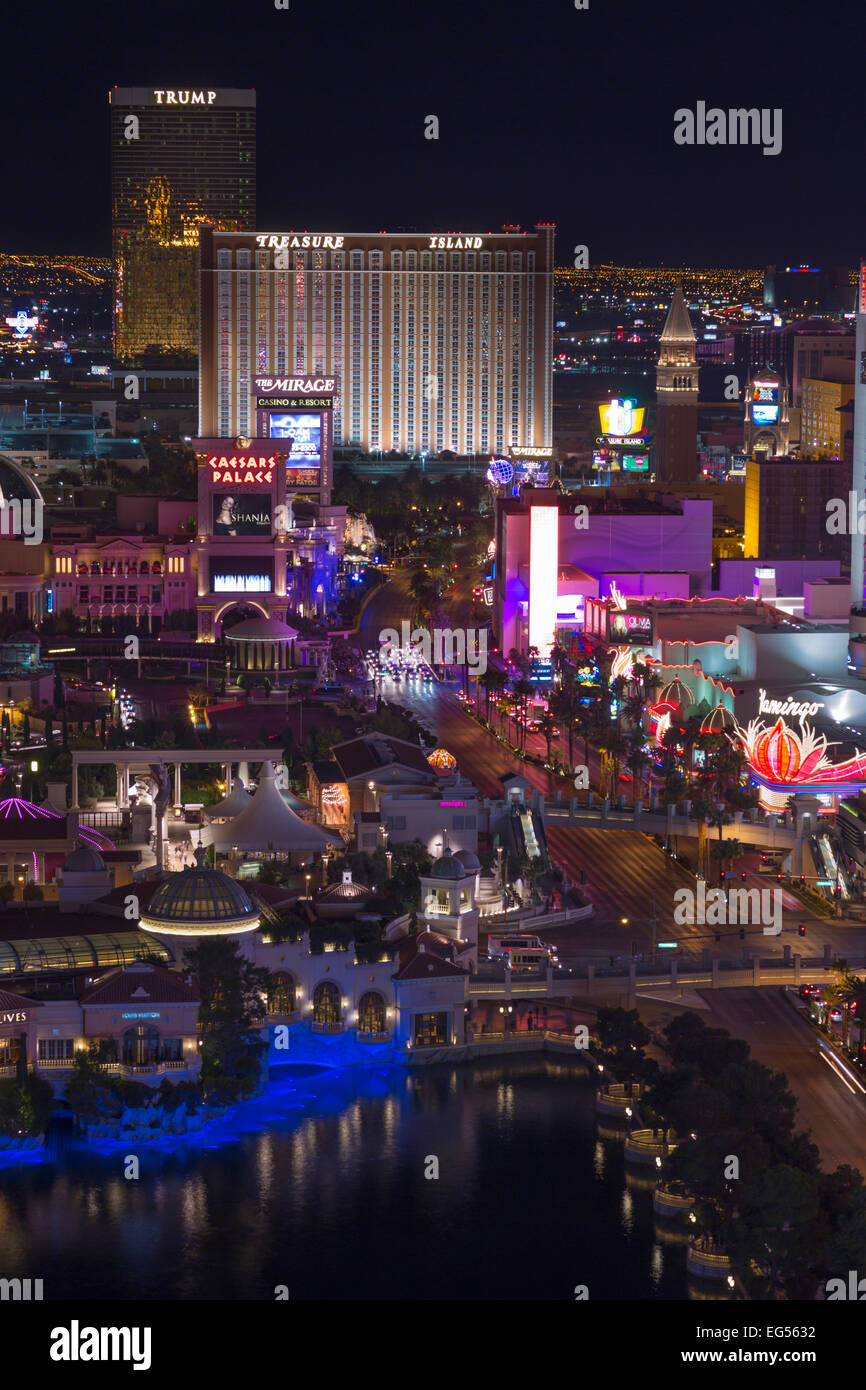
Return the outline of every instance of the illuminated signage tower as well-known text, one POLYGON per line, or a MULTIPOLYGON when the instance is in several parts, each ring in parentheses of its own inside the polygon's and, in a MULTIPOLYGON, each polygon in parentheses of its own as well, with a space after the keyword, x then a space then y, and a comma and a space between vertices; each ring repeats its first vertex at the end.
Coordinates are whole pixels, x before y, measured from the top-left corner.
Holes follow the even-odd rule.
MULTIPOLYGON (((856 310, 855 377, 855 397, 852 489, 854 498, 859 504, 866 495, 866 261, 861 261, 856 310)), ((851 607, 859 609, 864 605, 864 537, 855 533, 851 538, 851 607)), ((851 525, 849 520, 849 531, 857 531, 859 527, 851 525)))
POLYGON ((789 388, 783 377, 768 366, 761 370, 748 384, 746 391, 744 422, 744 451, 748 457, 777 457, 789 454, 789 388))
POLYGON ((604 472, 626 472, 647 476, 650 468, 650 437, 644 427, 645 410, 633 399, 614 398, 599 407, 602 433, 596 437, 596 448, 593 458, 594 468, 604 472))
POLYGON ((698 366, 696 359, 696 340, 684 299, 682 286, 678 285, 660 338, 660 352, 657 367, 656 476, 659 481, 673 483, 694 483, 698 471, 697 444, 698 366))
POLYGON ((254 228, 256 185, 255 143, 256 95, 252 89, 165 88, 114 88, 109 92, 112 200, 112 248, 114 264, 114 351, 123 363, 136 363, 152 350, 190 358, 198 352, 198 225, 203 222, 234 231, 254 228))

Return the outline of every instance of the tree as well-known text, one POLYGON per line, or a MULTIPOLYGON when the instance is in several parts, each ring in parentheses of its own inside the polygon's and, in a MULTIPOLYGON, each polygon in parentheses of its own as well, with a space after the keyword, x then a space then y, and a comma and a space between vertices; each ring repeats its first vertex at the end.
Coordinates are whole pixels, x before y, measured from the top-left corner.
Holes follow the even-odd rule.
POLYGON ((854 1013, 858 1027, 858 1040, 859 1044, 858 1057, 862 1059, 864 1054, 864 1031, 866 1031, 866 980, 851 974, 846 973, 841 982, 840 993, 841 1000, 849 1015, 854 1013))
POLYGON ((540 721, 540 731, 546 742, 546 762, 550 763, 551 751, 551 744, 556 725, 555 720, 555 716, 549 708, 542 715, 540 721))
POLYGON ((199 1016, 202 1032, 202 1081, 205 1093, 226 1096, 238 1092, 249 1096, 256 1087, 261 1057, 267 1046, 254 1024, 262 1015, 268 982, 268 969, 254 966, 242 956, 237 941, 222 937, 202 940, 194 947, 184 951, 184 964, 196 976, 202 996, 199 1016))
POLYGON ((523 677, 512 683, 512 692, 519 702, 522 719, 518 736, 518 744, 522 750, 525 750, 526 736, 526 720, 528 699, 534 694, 535 688, 531 681, 523 677))

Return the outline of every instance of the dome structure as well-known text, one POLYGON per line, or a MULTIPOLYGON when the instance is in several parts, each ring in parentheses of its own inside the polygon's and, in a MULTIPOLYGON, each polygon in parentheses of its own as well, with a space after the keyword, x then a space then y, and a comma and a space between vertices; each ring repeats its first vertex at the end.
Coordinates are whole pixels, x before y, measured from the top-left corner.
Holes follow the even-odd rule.
POLYGON ((474 852, 466 850, 459 850, 459 861, 462 865, 466 873, 479 873, 481 868, 480 860, 474 852))
POLYGON ((663 687, 659 695, 658 703, 669 703, 679 708, 685 708, 693 702, 690 690, 676 677, 675 679, 663 687))
POLYGON ((62 866, 63 873, 104 873, 106 868, 102 855, 92 846, 85 844, 78 844, 67 857, 62 866))
POLYGON ((427 755, 427 760, 437 773, 442 774, 446 774, 452 772, 457 764, 456 758, 445 748, 439 747, 427 755))
POLYGON ((719 702, 704 718, 701 724, 701 733, 724 734, 735 727, 736 721, 731 712, 719 702))
POLYGON ((154 893, 146 910, 141 914, 140 925, 142 929, 160 934, 187 936, 231 935, 256 930, 261 918, 241 885, 225 873, 204 867, 205 849, 200 845, 196 851, 196 866, 169 875, 154 893))
POLYGON ((365 885, 353 882, 351 870, 345 870, 342 875, 342 881, 322 888, 316 893, 314 906, 316 914, 323 918, 353 917, 360 909, 367 906, 376 896, 375 890, 365 885))
POLYGON ((445 848, 440 858, 434 862, 430 875, 431 878, 455 881, 466 877, 467 872, 461 860, 454 855, 450 848, 445 848))

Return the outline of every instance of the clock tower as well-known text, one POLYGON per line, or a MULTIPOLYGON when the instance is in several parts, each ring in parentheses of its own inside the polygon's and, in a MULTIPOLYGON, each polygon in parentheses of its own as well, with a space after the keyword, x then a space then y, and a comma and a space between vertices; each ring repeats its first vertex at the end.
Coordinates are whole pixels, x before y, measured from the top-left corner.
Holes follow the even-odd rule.
POLYGON ((671 483, 693 483, 697 476, 697 432, 698 366, 695 354, 696 340, 684 299, 682 285, 677 285, 660 340, 660 353, 657 365, 656 395, 657 401, 655 468, 657 481, 671 483))

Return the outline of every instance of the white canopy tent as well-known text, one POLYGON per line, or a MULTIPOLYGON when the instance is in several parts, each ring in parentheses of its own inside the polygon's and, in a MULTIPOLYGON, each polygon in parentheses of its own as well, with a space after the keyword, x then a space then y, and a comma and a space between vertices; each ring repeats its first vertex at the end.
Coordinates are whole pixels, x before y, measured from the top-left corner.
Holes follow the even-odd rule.
POLYGON ((302 819, 288 806, 276 783, 274 764, 269 761, 262 764, 257 792, 248 805, 231 820, 206 826, 201 832, 203 845, 214 845, 218 853, 229 854, 232 850, 283 853, 329 852, 333 847, 343 848, 343 841, 340 836, 302 819))
POLYGON ((204 808, 203 814, 206 821, 227 820, 236 817, 248 806, 252 804, 253 798, 246 790, 243 782, 239 776, 235 781, 230 794, 219 802, 204 808))

